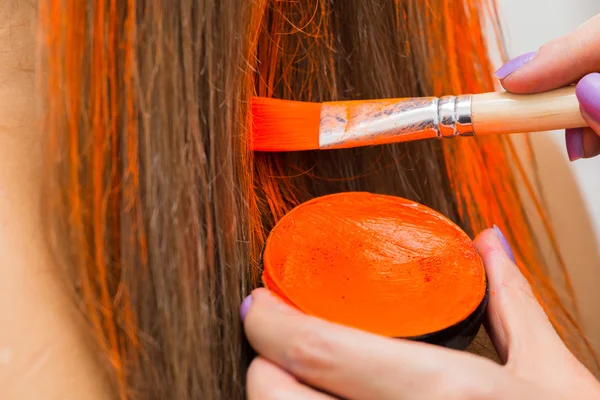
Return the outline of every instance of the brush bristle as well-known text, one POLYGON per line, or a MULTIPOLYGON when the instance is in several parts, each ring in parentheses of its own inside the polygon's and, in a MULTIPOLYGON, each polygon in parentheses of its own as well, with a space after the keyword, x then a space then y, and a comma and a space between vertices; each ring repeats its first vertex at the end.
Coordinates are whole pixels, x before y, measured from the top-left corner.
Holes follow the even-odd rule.
POLYGON ((250 148, 254 151, 277 152, 310 150, 319 149, 319 131, 321 107, 321 103, 302 102, 259 97, 252 97, 252 125, 250 137, 250 148))

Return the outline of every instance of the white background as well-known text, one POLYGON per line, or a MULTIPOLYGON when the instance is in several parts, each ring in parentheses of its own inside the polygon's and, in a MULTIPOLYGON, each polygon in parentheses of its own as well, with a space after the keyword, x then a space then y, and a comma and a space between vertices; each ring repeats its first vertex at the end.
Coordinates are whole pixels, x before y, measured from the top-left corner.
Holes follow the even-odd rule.
MULTIPOLYGON (((572 30, 589 18, 600 13, 600 0, 499 0, 500 16, 503 22, 507 47, 510 58, 535 50, 543 44, 572 30)), ((577 161, 570 165, 570 169, 578 186, 596 233, 598 247, 600 247, 600 159, 595 159, 577 161)), ((567 161, 566 154, 564 150, 564 132, 557 132, 552 134, 553 141, 563 152, 563 161, 567 161)))
MULTIPOLYGON (((564 132, 532 134, 542 187, 546 200, 546 206, 556 232, 562 254, 565 259, 574 285, 585 330, 598 351, 600 346, 600 252, 600 157, 569 163, 566 153, 564 141, 564 132)), ((507 49, 511 58, 526 52, 535 51, 539 46, 574 29, 586 20, 600 13, 600 0, 497 0, 500 8, 500 17, 503 22, 507 49)))

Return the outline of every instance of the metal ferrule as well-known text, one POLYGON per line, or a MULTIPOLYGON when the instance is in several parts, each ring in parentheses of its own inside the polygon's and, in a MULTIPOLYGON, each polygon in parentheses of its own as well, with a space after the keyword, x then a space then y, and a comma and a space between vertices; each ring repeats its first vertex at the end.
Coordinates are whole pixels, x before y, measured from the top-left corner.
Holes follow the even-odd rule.
POLYGON ((320 149, 344 148, 364 146, 433 138, 449 138, 457 136, 470 136, 474 134, 471 116, 471 95, 456 96, 386 100, 359 101, 323 103, 320 122, 319 141, 320 149))

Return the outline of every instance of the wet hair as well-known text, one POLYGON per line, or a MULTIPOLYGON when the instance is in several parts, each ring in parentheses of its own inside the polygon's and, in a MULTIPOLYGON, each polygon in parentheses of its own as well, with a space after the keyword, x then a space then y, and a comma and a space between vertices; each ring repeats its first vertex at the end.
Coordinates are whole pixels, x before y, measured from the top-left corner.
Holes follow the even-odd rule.
POLYGON ((260 285, 260 253, 271 226, 295 205, 319 195, 358 190, 402 196, 423 203, 445 214, 472 235, 497 223, 512 243, 518 264, 534 288, 559 333, 580 358, 590 361, 591 351, 576 322, 571 304, 560 302, 559 294, 571 292, 569 282, 557 289, 545 278, 547 265, 562 266, 547 223, 544 236, 533 236, 531 216, 546 221, 510 139, 500 137, 430 141, 355 149, 281 154, 253 153, 248 150, 249 106, 252 95, 314 101, 475 93, 494 89, 484 28, 497 28, 493 0, 315 0, 293 1, 267 0, 41 0, 39 19, 43 37, 40 56, 47 137, 46 197, 48 237, 95 335, 99 359, 103 360, 119 398, 168 399, 243 399, 245 370, 251 356, 243 336, 238 305, 251 289, 260 285), (534 205, 534 213, 526 211, 525 203, 534 205))

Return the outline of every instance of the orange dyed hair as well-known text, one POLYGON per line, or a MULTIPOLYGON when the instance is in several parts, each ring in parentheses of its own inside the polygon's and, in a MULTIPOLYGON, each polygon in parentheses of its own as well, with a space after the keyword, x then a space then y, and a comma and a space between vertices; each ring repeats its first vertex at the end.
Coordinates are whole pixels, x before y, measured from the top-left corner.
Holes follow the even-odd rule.
POLYGON ((494 14, 492 0, 310 0, 293 2, 270 0, 126 0, 40 0, 40 13, 48 156, 47 197, 50 237, 62 264, 70 270, 72 282, 97 341, 99 352, 121 398, 243 398, 243 376, 248 358, 238 314, 239 303, 250 288, 259 284, 261 254, 267 232, 291 207, 316 196, 350 189, 405 196, 436 209, 473 234, 495 222, 508 234, 520 266, 536 290, 559 333, 579 356, 586 359, 589 350, 569 306, 563 306, 554 287, 545 278, 545 263, 532 232, 517 185, 525 181, 526 196, 535 198, 509 140, 499 137, 407 144, 327 152, 304 152, 300 154, 253 154, 248 151, 249 101, 253 95, 312 101, 471 93, 492 90, 491 67, 483 34, 483 21, 494 14))

